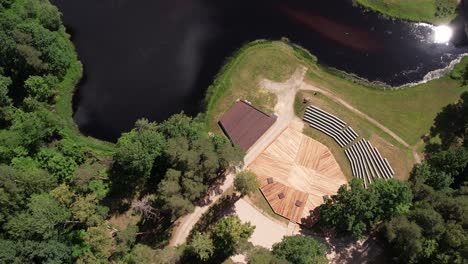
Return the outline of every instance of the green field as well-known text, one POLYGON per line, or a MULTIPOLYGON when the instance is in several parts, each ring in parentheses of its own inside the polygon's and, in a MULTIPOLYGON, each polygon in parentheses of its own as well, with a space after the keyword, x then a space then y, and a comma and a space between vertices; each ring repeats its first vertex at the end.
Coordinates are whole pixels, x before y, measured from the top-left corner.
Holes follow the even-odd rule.
POLYGON ((276 103, 276 95, 260 89, 258 84, 261 79, 266 78, 277 81, 284 81, 293 73, 300 62, 293 54, 293 50, 288 45, 279 42, 263 41, 258 41, 253 43, 248 44, 239 50, 226 64, 221 70, 212 86, 208 90, 206 100, 207 108, 205 114, 208 129, 212 131, 221 132, 217 124, 217 120, 234 104, 237 99, 246 99, 250 101, 257 107, 266 112, 273 112, 273 108, 276 103))
MULTIPOLYGON (((276 101, 275 96, 260 89, 258 83, 263 77, 279 81, 286 80, 294 71, 298 65, 306 65, 309 69, 305 79, 306 82, 329 92, 371 117, 391 130, 405 141, 411 148, 405 147, 388 134, 361 117, 356 115, 334 101, 322 95, 312 97, 313 102, 345 119, 362 135, 376 145, 391 162, 399 172, 400 178, 405 179, 414 162, 411 152, 414 150, 421 154, 423 144, 422 137, 428 134, 434 119, 444 106, 456 101, 462 92, 468 91, 468 87, 463 85, 460 81, 454 80, 447 76, 415 86, 392 90, 380 85, 363 82, 341 72, 317 65, 315 59, 305 51, 281 41, 261 41, 242 47, 234 57, 229 60, 218 76, 207 97, 206 123, 209 130, 220 133, 217 123, 218 118, 233 105, 236 99, 242 98, 252 101, 254 105, 268 112, 272 112, 276 101)), ((333 146, 334 141, 322 136, 311 129, 305 129, 305 133, 317 139, 330 147, 336 156, 344 171, 349 170, 349 165, 333 146)), ((468 59, 463 59, 458 68, 468 64, 468 59)), ((296 102, 296 114, 301 112, 300 103, 296 102)))
POLYGON ((447 23, 455 17, 454 11, 457 5, 457 0, 353 0, 368 9, 374 10, 389 16, 402 19, 421 22, 428 22, 438 24, 447 23))
MULTIPOLYGON (((334 71, 330 71, 319 66, 310 67, 307 82, 324 89, 328 90, 346 101, 355 107, 373 118, 397 134, 410 145, 416 145, 420 143, 422 137, 428 133, 434 119, 444 106, 457 101, 461 93, 468 90, 468 86, 464 86, 458 81, 454 80, 447 76, 420 85, 394 90, 385 90, 346 80, 334 73, 334 71)), ((461 63, 468 64, 468 60, 464 59, 461 63)))

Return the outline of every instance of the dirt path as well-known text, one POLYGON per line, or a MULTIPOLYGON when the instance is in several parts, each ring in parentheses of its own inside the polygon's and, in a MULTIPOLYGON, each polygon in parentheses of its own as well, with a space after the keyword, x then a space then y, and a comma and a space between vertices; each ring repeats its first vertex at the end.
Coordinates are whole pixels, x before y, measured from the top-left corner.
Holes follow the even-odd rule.
MULTIPOLYGON (((206 213, 211 206, 217 202, 222 195, 211 194, 210 198, 212 202, 208 205, 204 206, 196 206, 193 212, 178 219, 174 225, 174 230, 172 234, 171 240, 169 242, 169 246, 176 246, 184 243, 189 235, 192 229, 204 213, 206 213)), ((226 176, 226 178, 221 188, 223 193, 233 185, 234 174, 231 173, 226 176)))
POLYGON ((253 245, 258 245, 270 249, 274 243, 279 242, 284 236, 293 235, 293 234, 284 223, 280 223, 261 213, 254 207, 244 199, 241 199, 235 203, 235 211, 237 215, 238 215, 242 222, 249 222, 256 226, 254 232, 249 240, 253 245))
MULTIPOLYGON (((260 246, 271 249, 273 244, 281 241, 284 236, 288 236, 301 234, 310 236, 326 245, 327 249, 326 257, 332 263, 367 263, 379 255, 382 251, 381 247, 376 244, 373 240, 369 239, 360 242, 350 238, 342 238, 338 239, 327 237, 316 236, 301 229, 297 224, 291 223, 288 225, 275 221, 268 216, 261 213, 254 207, 244 199, 241 199, 235 203, 235 211, 243 223, 249 222, 257 227, 249 240, 253 245, 260 246)), ((236 261, 244 263, 245 256, 237 256, 236 261)))
MULTIPOLYGON (((261 81, 260 84, 263 88, 269 90, 277 95, 277 104, 275 107, 275 112, 278 118, 272 126, 248 151, 244 159, 244 168, 252 162, 273 142, 295 117, 293 106, 296 92, 300 87, 303 81, 307 68, 299 67, 287 82, 279 83, 266 80, 261 81)), ((192 213, 182 217, 176 221, 173 233, 169 245, 174 246, 179 245, 185 242, 193 227, 201 217, 222 195, 212 194, 210 198, 212 202, 208 205, 204 206, 196 206, 192 213)), ((223 192, 233 185, 234 174, 229 174, 221 187, 223 192)))
POLYGON ((413 157, 417 163, 421 163, 421 158, 412 146, 410 145, 395 133, 391 130, 380 123, 376 120, 364 113, 354 107, 339 97, 326 90, 317 87, 307 83, 303 82, 300 88, 302 90, 316 91, 321 93, 328 97, 334 101, 344 106, 356 114, 367 120, 371 123, 378 127, 404 146, 412 150, 413 157))

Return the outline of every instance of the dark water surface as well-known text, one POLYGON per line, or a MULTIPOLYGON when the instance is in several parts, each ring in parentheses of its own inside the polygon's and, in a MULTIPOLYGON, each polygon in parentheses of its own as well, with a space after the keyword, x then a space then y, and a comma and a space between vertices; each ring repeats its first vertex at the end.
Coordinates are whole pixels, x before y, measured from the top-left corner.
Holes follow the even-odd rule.
POLYGON ((384 19, 372 12, 364 12, 352 6, 350 0, 284 0, 238 0, 234 1, 202 0, 52 0, 63 13, 64 22, 72 35, 80 60, 84 63, 85 76, 74 99, 75 119, 82 133, 106 140, 114 140, 124 131, 131 129, 136 119, 144 117, 157 121, 161 121, 182 110, 193 115, 201 110, 201 101, 206 90, 226 58, 244 43, 261 38, 278 39, 285 37, 305 47, 318 57, 319 63, 343 70, 373 81, 381 81, 395 86, 422 80, 427 73, 445 67, 462 53, 468 52, 467 47, 456 47, 452 44, 435 44, 432 40, 432 29, 428 26, 384 19))

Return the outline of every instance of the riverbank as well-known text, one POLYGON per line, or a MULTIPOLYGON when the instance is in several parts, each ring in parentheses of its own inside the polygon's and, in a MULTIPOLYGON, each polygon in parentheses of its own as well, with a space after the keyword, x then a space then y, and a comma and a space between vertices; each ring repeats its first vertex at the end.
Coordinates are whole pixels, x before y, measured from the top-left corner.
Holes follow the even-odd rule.
POLYGON ((421 22, 425 22, 433 24, 446 24, 456 17, 457 0, 446 0, 442 1, 432 0, 361 0, 354 0, 354 1, 367 9, 379 12, 387 16, 410 21, 421 22))
MULTIPOLYGON (((66 74, 62 82, 59 83, 58 88, 58 94, 56 98, 55 110, 61 121, 63 126, 60 132, 64 138, 70 139, 74 142, 81 145, 99 157, 104 158, 111 156, 114 151, 114 143, 107 142, 81 134, 78 127, 73 118, 73 113, 72 102, 74 94, 81 79, 83 74, 83 68, 75 52, 73 59, 70 64, 71 65, 66 74)), ((73 45, 71 41, 69 45, 73 45)))
MULTIPOLYGON (((422 138, 429 132, 434 119, 443 107, 457 100, 461 93, 468 90, 461 81, 450 78, 450 74, 415 86, 392 90, 378 84, 368 83, 353 78, 349 75, 326 68, 316 63, 315 57, 300 47, 292 45, 285 41, 262 41, 247 44, 236 53, 222 69, 207 94, 205 119, 207 129, 214 132, 220 132, 217 122, 220 116, 232 106, 236 99, 243 98, 251 101, 264 111, 273 112, 276 101, 276 97, 260 88, 259 83, 262 79, 271 79, 280 82, 285 81, 299 65, 304 65, 309 69, 304 82, 319 88, 343 100, 391 130, 406 142, 408 146, 404 146, 378 127, 362 121, 362 118, 343 110, 324 96, 315 98, 318 103, 337 111, 356 123, 356 127, 362 127, 362 133, 370 139, 376 135, 374 144, 386 145, 393 162, 403 175, 402 179, 408 177, 410 169, 415 161, 411 155, 414 150, 421 154, 423 150, 422 138)), ((464 59, 456 68, 468 66, 468 60, 464 59)), ((334 145, 329 141, 327 145, 334 145)))

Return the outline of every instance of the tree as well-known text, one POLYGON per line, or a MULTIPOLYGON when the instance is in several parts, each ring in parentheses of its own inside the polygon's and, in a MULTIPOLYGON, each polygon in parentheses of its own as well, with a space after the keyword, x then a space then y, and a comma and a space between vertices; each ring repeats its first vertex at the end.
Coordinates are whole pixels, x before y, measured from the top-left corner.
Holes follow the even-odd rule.
POLYGON ((388 220, 392 217, 402 214, 408 211, 412 203, 412 197, 411 190, 407 183, 394 180, 382 181, 377 180, 366 190, 361 181, 357 179, 353 179, 350 183, 350 188, 344 185, 340 187, 337 194, 326 200, 324 204, 319 208, 320 212, 319 226, 336 229, 339 233, 344 234, 349 233, 357 237, 361 237, 378 223, 382 221, 388 220))
POLYGON ((42 148, 38 154, 37 159, 40 163, 43 168, 47 170, 51 173, 56 176, 62 181, 69 181, 73 175, 78 166, 74 160, 68 157, 66 157, 59 152, 53 149, 49 148, 42 148))
POLYGON ((74 218, 81 222, 91 226, 97 225, 103 221, 102 216, 97 213, 98 207, 98 201, 95 194, 89 194, 85 196, 78 196, 71 206, 71 211, 74 218))
POLYGON ((395 260, 402 263, 414 263, 419 256, 422 252, 423 248, 422 229, 415 223, 408 221, 407 217, 401 216, 399 217, 393 218, 390 222, 386 224, 386 236, 392 247, 393 255, 395 260))
POLYGON ((125 255, 129 252, 136 242, 136 238, 138 230, 138 226, 132 224, 128 224, 126 228, 117 233, 117 238, 116 240, 117 244, 116 253, 121 255, 125 255))
POLYGON ((34 241, 28 240, 23 243, 19 249, 21 257, 21 263, 69 263, 72 259, 71 248, 65 244, 56 240, 34 241))
POLYGON ((409 213, 408 218, 409 220, 414 222, 420 226, 422 231, 422 234, 426 237, 437 239, 445 232, 445 226, 444 220, 440 214, 434 210, 431 206, 427 205, 419 205, 409 213))
POLYGON ((12 83, 11 78, 7 77, 4 76, 0 74, 0 107, 3 107, 11 104, 12 101, 10 97, 9 96, 9 87, 10 87, 12 83))
POLYGON ((86 154, 84 148, 80 144, 73 141, 69 139, 63 139, 57 142, 57 148, 61 154, 62 153, 65 156, 71 158, 78 164, 83 164, 86 159, 86 154))
POLYGON ((236 190, 236 191, 240 192, 242 196, 248 195, 254 192, 259 188, 259 184, 257 178, 257 176, 253 173, 249 171, 243 171, 239 173, 235 176, 234 182, 234 186, 236 190))
POLYGON ((140 119, 135 124, 135 128, 129 132, 122 134, 117 143, 117 150, 114 157, 117 163, 128 173, 130 173, 134 176, 146 179, 150 176, 153 165, 155 160, 162 152, 165 142, 163 135, 157 131, 157 123, 152 123, 145 119, 140 119))
POLYGON ((28 94, 33 98, 41 102, 47 102, 51 98, 58 92, 56 87, 59 81, 55 76, 51 75, 46 76, 31 76, 25 81, 24 85, 28 94))
POLYGON ((101 200, 106 197, 109 191, 109 187, 108 184, 104 183, 104 181, 100 180, 91 180, 88 185, 89 190, 95 194, 97 199, 100 200, 101 200))
POLYGON ((170 212, 171 216, 171 221, 175 221, 178 218, 193 211, 194 209, 194 205, 188 200, 179 195, 173 195, 165 198, 165 202, 166 202, 163 207, 163 210, 170 212))
POLYGON ((17 249, 18 246, 16 242, 9 240, 5 240, 0 238, 0 263, 14 263, 17 259, 18 250, 17 249))
POLYGON ((26 196, 30 196, 35 193, 47 192, 51 190, 58 185, 58 178, 51 174, 40 168, 40 164, 35 160, 29 157, 18 157, 12 159, 11 164, 17 173, 18 177, 19 177, 18 181, 23 188, 26 196))
POLYGON ((176 114, 166 120, 158 126, 158 131, 164 135, 166 139, 172 138, 176 138, 180 137, 185 138, 190 141, 195 140, 201 137, 207 137, 207 134, 204 132, 205 130, 202 122, 198 122, 189 117, 182 113, 176 114))
POLYGON ((213 255, 214 251, 214 245, 212 240, 208 234, 203 234, 199 232, 196 232, 193 237, 189 244, 188 251, 202 261, 206 261, 210 259, 213 255))
POLYGON ((78 262, 89 263, 88 260, 93 260, 93 263, 107 263, 107 260, 110 255, 111 251, 112 243, 112 237, 108 229, 103 225, 93 227, 89 227, 83 235, 83 239, 84 247, 86 250, 79 258, 78 262))
POLYGON ((400 181, 396 180, 390 180, 386 181, 382 180, 377 180, 370 186, 369 191, 376 195, 376 216, 378 220, 390 220, 394 216, 403 214, 409 211, 412 204, 413 196, 412 191, 409 185, 405 182, 400 181))
POLYGON ((8 130, 0 130, 0 158, 7 162, 11 161, 11 159, 17 156, 23 156, 30 153, 34 153, 41 144, 49 140, 58 129, 56 117, 55 117, 47 110, 42 107, 33 112, 26 112, 16 109, 9 114, 11 119, 11 125, 8 130))
POLYGON ((467 138, 468 134, 467 126, 468 122, 468 92, 464 92, 460 97, 460 99, 457 103, 446 106, 437 116, 434 121, 434 125, 431 129, 431 136, 434 137, 438 136, 441 141, 440 147, 445 150, 449 149, 452 146, 468 145, 468 140, 464 140, 467 138))
POLYGON ((24 189, 19 183, 18 178, 17 172, 12 168, 8 166, 4 165, 0 165, 0 208, 1 206, 0 215, 0 224, 7 220, 9 216, 13 214, 17 210, 22 207, 25 198, 24 189))
POLYGON ((35 194, 31 197, 27 206, 27 210, 19 213, 14 217, 13 217, 5 224, 5 228, 8 232, 8 233, 12 238, 21 239, 35 238, 46 239, 52 238, 57 236, 60 230, 58 228, 58 224, 63 224, 68 221, 71 215, 68 209, 64 207, 49 194, 44 193, 42 194, 35 194))
POLYGON ((303 264, 326 263, 328 262, 325 256, 326 249, 324 245, 320 243, 311 237, 296 235, 297 236, 288 236, 283 238, 282 241, 273 245, 273 254, 279 257, 287 260, 292 263, 303 264))
POLYGON ((61 184, 50 192, 51 196, 63 205, 69 207, 72 203, 73 202, 75 197, 75 193, 74 192, 70 190, 69 186, 65 184, 61 184))
POLYGON ((215 245, 217 251, 220 255, 227 256, 232 256, 236 251, 237 246, 244 242, 248 240, 252 234, 255 228, 250 223, 242 224, 240 220, 237 216, 226 216, 221 219, 215 226, 212 233, 211 237, 215 245))
POLYGON ((446 151, 442 151, 434 153, 430 157, 427 162, 437 173, 435 174, 442 174, 449 179, 441 180, 445 183, 439 188, 438 182, 440 181, 440 177, 433 177, 436 179, 432 179, 429 177, 427 184, 434 187, 436 189, 441 189, 451 186, 449 187, 457 188, 467 182, 468 182, 468 149, 464 147, 454 147, 446 151))
POLYGON ((344 185, 340 187, 337 194, 330 199, 327 199, 323 205, 319 207, 320 213, 319 226, 330 228, 335 228, 340 233, 350 233, 357 237, 362 237, 365 232, 369 229, 371 225, 375 224, 376 215, 374 215, 374 210, 377 202, 371 192, 365 189, 361 181, 353 178, 350 183, 350 188, 344 185))

